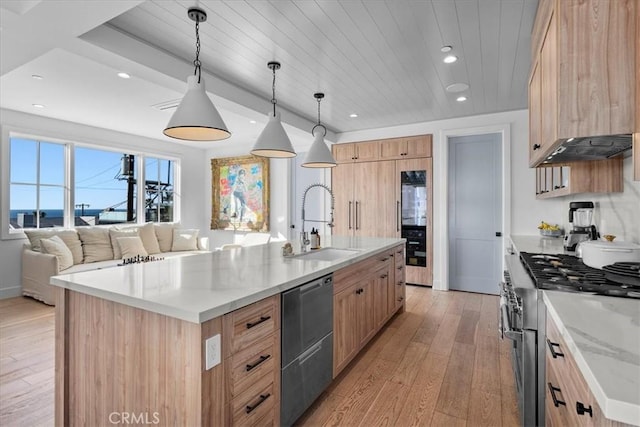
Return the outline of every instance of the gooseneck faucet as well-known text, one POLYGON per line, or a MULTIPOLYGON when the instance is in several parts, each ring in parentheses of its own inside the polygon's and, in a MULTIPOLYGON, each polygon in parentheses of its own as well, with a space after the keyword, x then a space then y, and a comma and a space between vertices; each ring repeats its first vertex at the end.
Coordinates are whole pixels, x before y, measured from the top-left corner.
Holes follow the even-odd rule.
POLYGON ((326 223, 328 227, 334 227, 334 209, 335 199, 331 189, 326 185, 317 183, 311 185, 304 190, 302 201, 302 229, 300 235, 301 251, 306 253, 307 247, 310 243, 307 232, 305 232, 305 225, 306 219, 305 210, 306 200, 307 194, 309 190, 315 187, 319 187, 324 189, 328 192, 331 197, 330 216, 330 221, 322 220, 309 220, 307 221, 326 223))

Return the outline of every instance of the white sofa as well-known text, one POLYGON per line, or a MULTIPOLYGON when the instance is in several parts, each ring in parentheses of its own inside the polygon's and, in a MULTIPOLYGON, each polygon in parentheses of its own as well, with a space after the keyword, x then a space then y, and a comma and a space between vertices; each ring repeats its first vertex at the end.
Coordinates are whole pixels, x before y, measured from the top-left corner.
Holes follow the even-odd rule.
POLYGON ((157 258, 168 258, 209 252, 208 238, 197 236, 198 230, 183 230, 176 224, 161 223, 159 224, 148 223, 140 226, 80 227, 73 229, 52 229, 24 230, 30 242, 24 244, 22 255, 22 294, 55 306, 55 289, 50 283, 50 276, 114 267, 123 262, 118 237, 125 236, 139 237, 147 254, 157 258), (71 252, 73 264, 66 268, 70 260, 61 258, 59 254, 47 253, 41 239, 48 239, 57 235, 71 252))

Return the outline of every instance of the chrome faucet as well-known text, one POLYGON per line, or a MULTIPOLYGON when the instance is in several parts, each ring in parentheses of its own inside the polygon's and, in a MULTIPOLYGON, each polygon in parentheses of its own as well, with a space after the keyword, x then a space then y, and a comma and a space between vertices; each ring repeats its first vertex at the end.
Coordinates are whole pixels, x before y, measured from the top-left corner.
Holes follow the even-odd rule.
POLYGON ((329 194, 331 196, 330 219, 329 221, 323 220, 310 220, 308 221, 326 223, 328 227, 334 227, 334 207, 335 201, 334 196, 331 189, 327 185, 316 183, 318 184, 313 184, 306 188, 303 194, 302 203, 302 229, 300 235, 300 244, 302 253, 307 251, 307 247, 310 243, 308 234, 305 230, 305 222, 307 221, 305 217, 305 213, 306 197, 308 192, 311 188, 318 187, 325 189, 329 194))

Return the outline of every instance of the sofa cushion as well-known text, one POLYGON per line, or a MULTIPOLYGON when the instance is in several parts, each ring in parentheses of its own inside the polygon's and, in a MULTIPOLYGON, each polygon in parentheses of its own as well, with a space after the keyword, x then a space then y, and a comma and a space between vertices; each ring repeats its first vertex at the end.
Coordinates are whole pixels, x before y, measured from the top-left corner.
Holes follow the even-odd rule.
POLYGON ((173 240, 173 231, 176 225, 172 223, 155 223, 154 227, 159 246, 161 252, 167 252, 171 251, 173 240))
POLYGON ((94 262, 114 259, 114 255, 108 229, 99 227, 88 227, 86 228, 78 228, 77 230, 82 242, 82 247, 84 255, 84 263, 90 263, 94 262))
POLYGON ((114 259, 122 259, 122 254, 118 243, 117 238, 122 237, 138 237, 138 228, 132 227, 130 228, 121 229, 111 228, 109 230, 109 234, 114 255, 114 259))
POLYGON ((133 237, 119 237, 116 239, 120 250, 122 259, 133 258, 139 256, 146 257, 148 254, 146 250, 140 237, 138 235, 133 237))
POLYGON ((128 226, 116 227, 116 229, 120 231, 129 230, 137 230, 138 234, 141 239, 147 253, 151 255, 152 254, 157 254, 161 252, 155 232, 154 223, 147 223, 141 226, 132 225, 128 226))
POLYGON ((70 250, 59 236, 54 235, 52 237, 40 240, 42 253, 54 255, 58 261, 58 270, 61 271, 66 270, 74 264, 73 256, 70 250))
POLYGON ((172 251, 192 251, 198 250, 198 229, 174 229, 173 236, 172 251))
POLYGON ((81 264, 83 261, 83 254, 82 245, 76 230, 46 229, 26 229, 24 232, 28 238, 31 244, 31 249, 37 252, 41 252, 40 240, 44 238, 49 238, 55 235, 62 239, 73 255, 73 264, 81 264))

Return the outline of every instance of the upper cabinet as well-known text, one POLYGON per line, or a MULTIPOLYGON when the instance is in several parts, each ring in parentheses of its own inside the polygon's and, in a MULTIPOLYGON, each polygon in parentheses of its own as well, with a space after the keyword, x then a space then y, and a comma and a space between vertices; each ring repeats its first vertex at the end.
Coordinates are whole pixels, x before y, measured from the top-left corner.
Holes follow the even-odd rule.
POLYGON ((390 139, 380 140, 381 156, 382 161, 383 160, 432 157, 432 135, 424 135, 390 139))
POLYGON ((332 146, 333 155, 337 163, 346 163, 363 162, 376 161, 380 159, 380 143, 377 141, 372 141, 370 142, 342 144, 336 144, 332 146))
POLYGON ((567 138, 633 133, 636 110, 635 83, 637 69, 635 56, 638 48, 637 26, 638 0, 540 0, 532 36, 532 66, 529 84, 530 132, 530 167, 537 166, 567 138))

